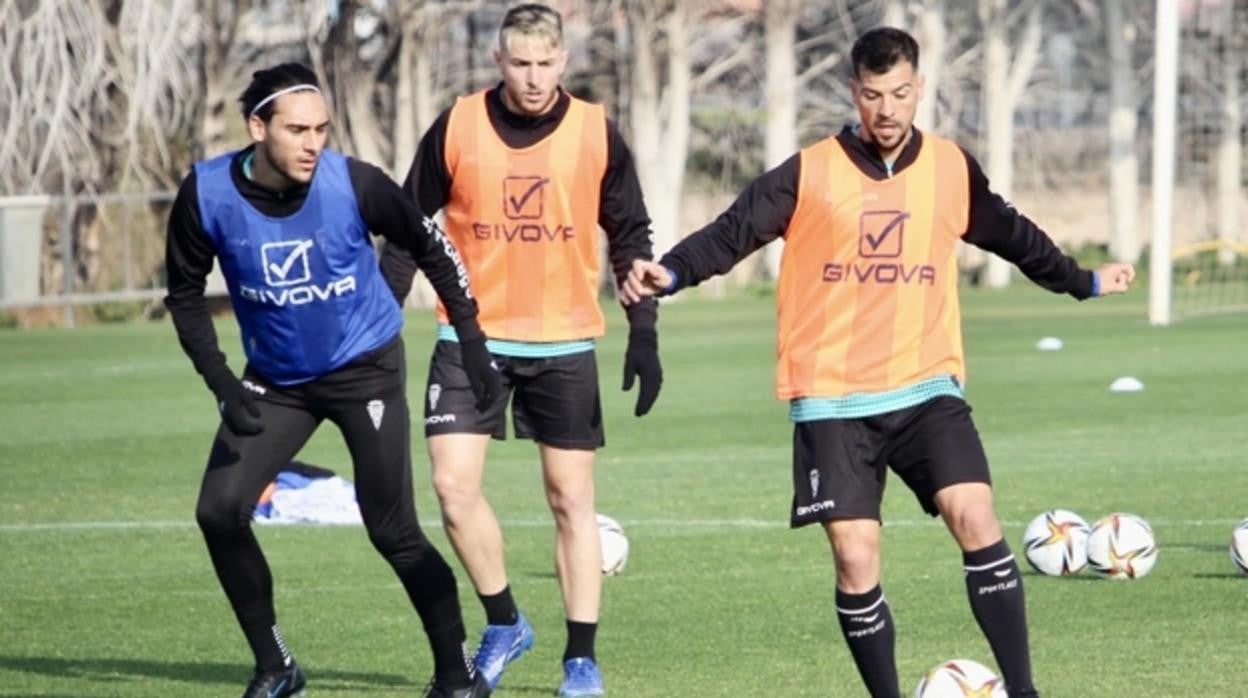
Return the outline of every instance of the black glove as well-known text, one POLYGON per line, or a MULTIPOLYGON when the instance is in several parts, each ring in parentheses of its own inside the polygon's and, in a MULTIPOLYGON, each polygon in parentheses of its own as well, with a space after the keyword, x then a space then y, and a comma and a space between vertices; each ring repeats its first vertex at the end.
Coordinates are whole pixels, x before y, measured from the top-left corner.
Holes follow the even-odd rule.
POLYGON ((205 380, 215 396, 224 423, 235 435, 255 435, 263 431, 264 425, 260 418, 261 413, 253 394, 234 375, 228 368, 224 367, 212 376, 205 376, 205 380))
POLYGON ((501 393, 501 384, 498 372, 491 355, 486 346, 484 335, 466 341, 460 340, 461 362, 464 370, 467 375, 471 389, 476 399, 476 409, 480 412, 485 412, 494 402, 501 393))
POLYGON ((650 410, 658 395, 662 381, 662 369, 658 354, 657 343, 657 332, 653 329, 632 329, 630 333, 625 356, 623 382, 622 390, 626 391, 631 390, 635 377, 640 377, 640 385, 634 414, 639 417, 644 415, 650 410))

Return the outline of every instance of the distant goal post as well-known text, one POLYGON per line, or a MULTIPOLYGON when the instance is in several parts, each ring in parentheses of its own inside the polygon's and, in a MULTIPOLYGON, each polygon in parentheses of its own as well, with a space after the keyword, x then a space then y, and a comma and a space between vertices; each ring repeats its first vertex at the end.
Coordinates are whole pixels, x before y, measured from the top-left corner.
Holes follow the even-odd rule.
POLYGON ((1215 314, 1248 312, 1248 153, 1248 14, 1248 3, 1237 0, 1157 0, 1152 143, 1152 230, 1149 259, 1149 319, 1153 325, 1166 325, 1185 318, 1215 314))

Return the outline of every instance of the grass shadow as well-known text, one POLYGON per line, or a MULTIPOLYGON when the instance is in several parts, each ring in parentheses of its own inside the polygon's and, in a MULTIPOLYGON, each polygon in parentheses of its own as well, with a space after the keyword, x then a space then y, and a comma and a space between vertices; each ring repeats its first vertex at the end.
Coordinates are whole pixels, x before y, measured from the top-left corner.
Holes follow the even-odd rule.
MULTIPOLYGON (((203 684, 220 684, 241 687, 250 679, 253 667, 247 664, 212 662, 165 662, 143 659, 0 656, 0 668, 16 672, 68 679, 79 679, 101 684, 113 683, 117 684, 154 679, 203 684)), ((390 674, 355 672, 313 667, 309 672, 309 685, 319 691, 349 691, 353 693, 401 688, 417 689, 421 687, 407 677, 390 674)))

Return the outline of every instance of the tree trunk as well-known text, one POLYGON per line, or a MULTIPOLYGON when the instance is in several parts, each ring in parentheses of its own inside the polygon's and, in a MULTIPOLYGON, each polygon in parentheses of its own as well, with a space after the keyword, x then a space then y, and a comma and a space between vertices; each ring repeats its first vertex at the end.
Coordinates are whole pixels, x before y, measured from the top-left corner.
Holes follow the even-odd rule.
POLYGON ((642 189, 652 217, 655 212, 654 205, 661 191, 659 157, 662 131, 659 110, 659 76, 653 51, 658 32, 653 7, 643 2, 629 2, 629 29, 632 45, 629 110, 633 139, 632 145, 642 189))
POLYGON ((1139 166, 1135 146, 1138 126, 1134 83, 1136 78, 1131 59, 1131 44, 1135 31, 1130 13, 1123 7, 1125 0, 1107 0, 1105 7, 1105 25, 1110 61, 1111 103, 1109 119, 1110 219, 1110 253, 1114 259, 1133 263, 1139 260, 1140 248, 1137 217, 1139 206, 1139 166))
POLYGON ((203 11, 206 20, 200 30, 202 44, 199 65, 199 77, 203 90, 203 101, 200 106, 199 135, 199 156, 212 157, 226 152, 231 145, 225 141, 228 123, 233 114, 230 97, 227 93, 227 81, 232 75, 229 65, 229 56, 236 36, 239 15, 247 10, 249 3, 241 1, 236 3, 229 0, 209 0, 203 11))
POLYGON ((335 118, 331 127, 337 140, 336 147, 360 159, 384 168, 391 162, 386 156, 388 143, 385 139, 373 103, 375 80, 368 67, 360 62, 358 39, 355 32, 356 3, 343 3, 336 22, 331 26, 324 48, 324 77, 322 88, 335 118))
POLYGON ((907 12, 906 3, 902 0, 886 0, 883 5, 880 17, 880 25, 903 29, 907 29, 906 24, 907 12))
POLYGON ((667 70, 668 82, 665 98, 667 105, 661 159, 665 183, 664 197, 656 203, 659 207, 655 244, 658 249, 667 251, 684 235, 680 214, 690 137, 691 83, 691 60, 689 47, 687 3, 683 0, 677 0, 666 18, 665 24, 668 42, 667 70))
POLYGON ((1236 36, 1232 28, 1241 27, 1248 17, 1237 17, 1234 5, 1228 2, 1224 10, 1227 14, 1226 33, 1221 39, 1225 44, 1226 50, 1222 51, 1222 76, 1220 133, 1217 148, 1217 182, 1218 238, 1223 244, 1219 247, 1218 260, 1220 264, 1231 265, 1236 259, 1235 251, 1229 243, 1235 241, 1240 228, 1240 208, 1243 204, 1243 155, 1244 145, 1241 139, 1244 123, 1240 103, 1240 78, 1244 65, 1243 52, 1245 48, 1243 36, 1236 36))
POLYGON ((671 248, 679 237, 679 213, 688 148, 691 89, 685 3, 677 2, 661 16, 653 3, 640 0, 627 5, 633 42, 632 94, 630 108, 638 173, 653 224, 655 249, 660 254, 671 248), (667 80, 665 88, 653 53, 662 26, 665 31, 667 80))
POLYGON ((418 140, 423 131, 417 123, 416 115, 419 102, 416 95, 418 89, 428 90, 428 73, 423 76, 425 84, 417 88, 422 79, 418 62, 420 36, 419 25, 421 14, 407 11, 401 18, 401 42, 396 66, 395 115, 392 131, 393 155, 391 170, 393 177, 400 182, 404 180, 416 151, 418 140))
MULTIPOLYGON (((767 111, 764 167, 769 170, 779 165, 798 149, 797 113, 796 25, 800 7, 796 0, 772 0, 764 5, 765 87, 767 111)), ((764 270, 768 279, 778 279, 784 239, 778 239, 763 249, 764 270)))
MULTIPOLYGON (((995 192, 1008 200, 1012 193, 1014 128, 1013 121, 1018 102, 1029 79, 1039 52, 1041 2, 1034 2, 1028 11, 1024 30, 1013 48, 1014 60, 1010 61, 1009 29, 1005 23, 1008 9, 1004 0, 980 0, 980 13, 984 31, 984 77, 982 89, 987 138, 987 176, 995 192)), ((1010 283, 1011 264, 994 255, 989 255, 984 281, 991 288, 1003 288, 1010 283)))
POLYGON ((928 0, 919 14, 917 40, 920 46, 920 71, 925 77, 925 95, 918 105, 915 118, 915 126, 926 132, 938 132, 937 118, 939 103, 939 93, 945 65, 947 33, 944 4, 943 0, 928 0))

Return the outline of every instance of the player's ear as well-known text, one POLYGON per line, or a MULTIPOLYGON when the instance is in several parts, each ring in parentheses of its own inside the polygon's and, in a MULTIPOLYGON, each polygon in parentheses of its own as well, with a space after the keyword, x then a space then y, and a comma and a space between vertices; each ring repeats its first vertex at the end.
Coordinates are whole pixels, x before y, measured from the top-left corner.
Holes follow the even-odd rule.
POLYGON ((254 142, 260 143, 266 140, 267 132, 267 124, 257 115, 251 115, 247 121, 247 126, 249 134, 254 142))

